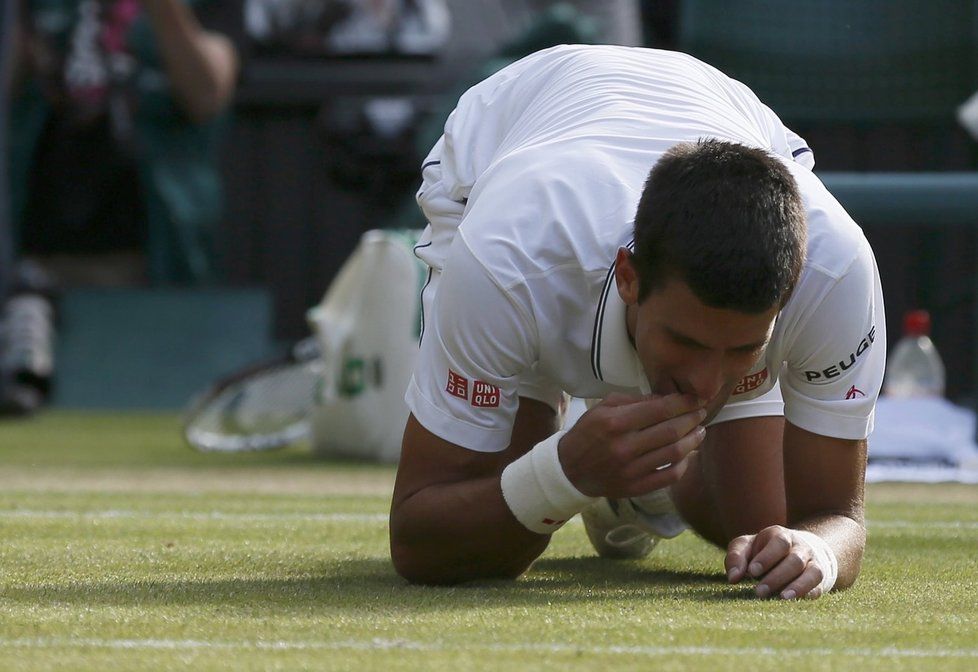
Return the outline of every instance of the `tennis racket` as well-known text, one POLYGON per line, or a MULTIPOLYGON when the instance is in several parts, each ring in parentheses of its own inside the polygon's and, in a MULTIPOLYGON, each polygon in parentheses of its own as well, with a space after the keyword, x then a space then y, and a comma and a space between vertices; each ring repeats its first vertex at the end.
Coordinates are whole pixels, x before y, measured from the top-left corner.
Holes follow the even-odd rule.
POLYGON ((184 417, 183 436, 190 446, 203 452, 237 452, 273 450, 307 440, 310 434, 310 413, 323 394, 325 368, 317 338, 309 337, 295 344, 285 356, 250 366, 216 382, 192 402, 184 417))

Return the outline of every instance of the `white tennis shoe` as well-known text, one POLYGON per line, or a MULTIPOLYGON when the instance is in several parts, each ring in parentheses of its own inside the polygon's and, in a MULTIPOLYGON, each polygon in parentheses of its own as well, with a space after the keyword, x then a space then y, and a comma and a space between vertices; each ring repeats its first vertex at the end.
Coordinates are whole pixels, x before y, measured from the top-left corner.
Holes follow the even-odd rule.
POLYGON ((687 529, 687 525, 677 513, 666 490, 661 489, 640 497, 620 499, 602 498, 584 510, 581 514, 589 540, 601 557, 615 559, 636 559, 646 557, 660 540, 676 537, 687 529))

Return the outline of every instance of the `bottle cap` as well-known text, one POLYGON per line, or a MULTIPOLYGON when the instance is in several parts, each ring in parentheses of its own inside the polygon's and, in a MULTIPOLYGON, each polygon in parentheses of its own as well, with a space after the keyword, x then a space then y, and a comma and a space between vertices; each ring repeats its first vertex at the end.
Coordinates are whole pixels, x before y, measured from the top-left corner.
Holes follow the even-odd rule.
POLYGON ((904 334, 908 336, 916 336, 929 335, 931 327, 931 322, 929 313, 925 310, 912 310, 905 313, 903 327, 904 334))

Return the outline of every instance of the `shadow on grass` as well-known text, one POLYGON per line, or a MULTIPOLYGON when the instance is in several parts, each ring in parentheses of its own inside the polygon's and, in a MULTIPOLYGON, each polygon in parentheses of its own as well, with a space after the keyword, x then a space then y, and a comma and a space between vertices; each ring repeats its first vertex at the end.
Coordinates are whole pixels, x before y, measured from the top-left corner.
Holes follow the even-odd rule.
POLYGON ((596 557, 578 557, 574 558, 548 558, 538 561, 520 583, 532 587, 536 586, 543 590, 563 589, 578 590, 584 589, 591 595, 598 589, 628 597, 662 597, 708 601, 720 601, 749 599, 754 600, 753 589, 750 585, 730 586, 722 573, 678 569, 656 565, 654 557, 646 560, 628 561, 607 560, 596 557))
POLYGON ((602 599, 688 599, 700 601, 740 600, 751 597, 747 587, 728 587, 721 575, 663 568, 644 563, 607 561, 596 558, 561 558, 540 560, 520 581, 483 581, 449 587, 414 586, 397 576, 388 559, 345 559, 324 565, 286 570, 291 575, 268 578, 189 578, 77 582, 65 585, 45 584, 16 587, 0 591, 0 600, 38 606, 71 604, 118 607, 217 606, 228 610, 265 608, 274 613, 329 609, 334 612, 364 613, 369 611, 424 613, 502 607, 582 603, 602 599))

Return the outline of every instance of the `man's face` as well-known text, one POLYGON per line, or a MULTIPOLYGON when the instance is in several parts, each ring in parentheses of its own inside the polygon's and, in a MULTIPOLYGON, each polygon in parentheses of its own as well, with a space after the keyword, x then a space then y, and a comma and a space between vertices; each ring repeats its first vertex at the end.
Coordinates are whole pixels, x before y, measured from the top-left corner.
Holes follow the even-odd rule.
POLYGON ((719 411, 736 385, 761 357, 770 337, 778 310, 775 306, 763 313, 753 314, 732 310, 709 307, 700 301, 684 281, 673 279, 638 303, 638 284, 630 258, 624 259, 627 268, 622 269, 622 250, 619 254, 617 279, 619 293, 627 306, 628 329, 654 394, 686 393, 695 395, 706 403, 710 419, 719 411))

